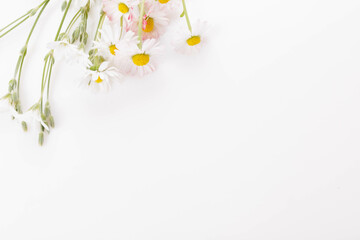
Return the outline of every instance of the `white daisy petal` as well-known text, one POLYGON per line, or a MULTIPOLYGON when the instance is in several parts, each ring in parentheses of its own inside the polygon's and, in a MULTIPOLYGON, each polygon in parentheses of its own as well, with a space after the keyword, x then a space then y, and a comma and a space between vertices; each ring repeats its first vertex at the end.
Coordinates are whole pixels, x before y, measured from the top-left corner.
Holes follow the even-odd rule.
POLYGON ((189 55, 191 54, 198 53, 201 49, 206 44, 208 36, 207 37, 207 32, 208 28, 207 23, 199 20, 193 25, 193 30, 192 35, 189 31, 189 30, 184 28, 179 31, 176 35, 176 37, 173 42, 175 50, 180 53, 189 55))

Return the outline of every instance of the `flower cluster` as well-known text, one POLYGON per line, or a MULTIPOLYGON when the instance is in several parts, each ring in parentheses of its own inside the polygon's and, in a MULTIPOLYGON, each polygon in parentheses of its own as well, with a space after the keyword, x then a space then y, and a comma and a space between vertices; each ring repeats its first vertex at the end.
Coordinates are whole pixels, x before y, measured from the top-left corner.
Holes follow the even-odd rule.
POLYGON ((21 106, 19 90, 22 70, 29 43, 35 29, 44 11, 49 3, 55 0, 46 0, 25 14, 0 30, 0 39, 27 20, 34 17, 35 19, 24 46, 20 52, 13 79, 9 83, 8 93, 1 100, 12 117, 19 122, 26 132, 28 128, 28 124, 33 123, 39 130, 39 144, 43 145, 45 133, 49 133, 54 126, 54 120, 50 108, 50 91, 52 70, 56 61, 66 61, 76 65, 84 71, 84 77, 78 81, 80 85, 95 91, 108 91, 114 83, 133 75, 143 76, 152 72, 156 69, 162 50, 161 38, 166 34, 169 27, 177 18, 185 20, 187 28, 178 27, 184 31, 178 31, 175 35, 172 42, 175 50, 180 53, 188 54, 197 53, 206 41, 206 24, 199 20, 192 26, 186 6, 185 0, 66 0, 62 5, 63 16, 60 21, 58 30, 52 42, 48 44, 49 51, 45 57, 41 82, 41 93, 38 101, 34 103, 32 107, 24 113, 21 106), (93 32, 88 25, 91 9, 102 9, 97 16, 99 22, 93 32), (73 16, 68 19, 70 12, 74 12, 73 16), (88 41, 90 36, 94 36, 92 40, 88 41))

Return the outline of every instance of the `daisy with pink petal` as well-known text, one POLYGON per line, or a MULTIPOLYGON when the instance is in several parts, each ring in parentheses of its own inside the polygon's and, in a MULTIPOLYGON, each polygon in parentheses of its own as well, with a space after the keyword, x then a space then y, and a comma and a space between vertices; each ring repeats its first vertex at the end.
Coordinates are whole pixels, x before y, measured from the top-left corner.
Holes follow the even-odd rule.
MULTIPOLYGON (((143 31, 142 35, 143 39, 159 38, 166 30, 166 28, 169 24, 170 20, 169 15, 169 11, 165 7, 161 5, 156 3, 156 2, 152 0, 145 3, 145 11, 142 20, 142 31, 143 31)), ((135 32, 138 30, 139 20, 139 13, 137 10, 135 18, 131 26, 131 30, 135 32)))
MULTIPOLYGON (((55 127, 55 122, 50 110, 50 101, 54 100, 51 94, 53 85, 52 76, 56 74, 53 67, 59 62, 67 62, 73 67, 77 67, 79 71, 83 71, 84 75, 78 83, 88 89, 95 91, 108 91, 114 83, 120 82, 125 75, 142 76, 156 70, 158 57, 162 53, 160 43, 166 46, 167 41, 166 32, 171 21, 176 17, 185 17, 189 29, 179 33, 175 43, 176 51, 187 54, 198 52, 207 41, 207 25, 203 22, 198 20, 192 27, 186 7, 185 0, 64 0, 61 6, 62 17, 58 19, 56 35, 50 37, 48 46, 49 50, 45 56, 39 86, 40 93, 38 99, 27 112, 22 112, 21 94, 24 90, 20 90, 23 74, 23 67, 26 62, 26 55, 32 52, 29 44, 35 29, 47 7, 52 0, 39 0, 42 2, 29 10, 26 14, 19 17, 4 27, 0 29, 0 39, 29 19, 33 19, 32 24, 29 29, 25 44, 20 46, 21 48, 15 67, 14 76, 9 80, 7 94, 0 99, 0 111, 5 110, 15 121, 19 122, 25 131, 30 127, 37 128, 39 134, 38 139, 39 145, 43 145, 45 136, 55 127), (164 36, 164 41, 159 40, 164 36)), ((57 16, 49 13, 46 18, 50 19, 57 16)), ((41 36, 48 37, 47 32, 41 36)))
POLYGON ((168 17, 171 19, 175 19, 177 17, 181 14, 181 0, 153 0, 155 3, 156 4, 164 8, 164 10, 168 13, 168 17))

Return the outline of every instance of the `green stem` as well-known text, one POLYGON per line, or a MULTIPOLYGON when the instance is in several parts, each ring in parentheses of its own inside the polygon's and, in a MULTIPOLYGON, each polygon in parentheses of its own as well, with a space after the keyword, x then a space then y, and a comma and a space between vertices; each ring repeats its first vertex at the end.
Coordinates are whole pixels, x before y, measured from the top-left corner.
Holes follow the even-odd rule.
POLYGON ((44 0, 41 4, 37 6, 37 7, 30 10, 25 14, 15 20, 6 26, 1 29, 0 30, 1 33, 3 31, 10 27, 16 23, 18 23, 10 29, 5 33, 0 36, 0 38, 4 36, 11 31, 20 25, 27 20, 27 19, 36 14, 37 10, 43 6, 49 0, 44 0))
POLYGON ((46 0, 44 5, 38 15, 32 27, 28 37, 26 41, 25 47, 26 46, 27 46, 31 37, 36 26, 43 12, 50 1, 51 0, 46 0))
POLYGON ((97 41, 101 36, 100 30, 102 29, 105 19, 105 12, 101 12, 101 14, 97 28, 95 34, 94 41, 97 41))
MULTIPOLYGON (((40 106, 40 110, 41 114, 43 112, 43 108, 44 92, 46 84, 49 85, 46 87, 50 88, 50 82, 51 74, 53 66, 53 58, 49 56, 46 61, 44 66, 42 78, 41 93, 41 97, 40 102, 41 102, 40 106)), ((65 20, 72 2, 72 0, 69 0, 68 4, 62 18, 57 32, 55 37, 55 41, 59 41, 59 36, 65 20)), ((49 98, 49 94, 48 95, 47 93, 47 98, 49 98)), ((49 90, 48 90, 48 94, 49 92, 49 90)))
POLYGON ((50 81, 52 73, 53 67, 53 63, 51 62, 49 66, 48 72, 47 75, 48 73, 47 80, 48 78, 47 91, 47 99, 49 99, 50 91, 50 81))
POLYGON ((79 18, 80 17, 81 9, 74 15, 74 16, 70 22, 66 30, 65 29, 65 34, 68 34, 69 32, 72 28, 75 23, 79 18))
POLYGON ((124 16, 121 16, 120 23, 121 31, 119 39, 121 39, 122 38, 123 30, 124 16))
POLYGON ((145 0, 142 0, 140 8, 140 13, 138 27, 138 46, 141 50, 142 48, 142 42, 143 44, 142 38, 143 28, 142 30, 143 19, 145 12, 145 0))
POLYGON ((0 32, 4 31, 6 29, 16 23, 22 19, 26 17, 30 14, 30 11, 28 12, 22 16, 12 22, 6 26, 1 29, 0 28, 0 32))
POLYGON ((29 16, 28 16, 20 22, 18 23, 10 29, 1 35, 0 34, 0 38, 4 37, 6 35, 14 29, 20 25, 24 22, 29 18, 31 17, 29 16))
POLYGON ((65 11, 62 19, 59 26, 55 39, 55 41, 58 41, 58 38, 59 36, 63 25, 68 12, 71 4, 72 2, 72 0, 69 0, 68 4, 65 11))
POLYGON ((29 42, 34 31, 42 14, 44 11, 50 0, 48 0, 43 3, 45 3, 42 8, 37 17, 31 29, 25 44, 25 51, 22 53, 21 58, 21 62, 20 64, 18 77, 17 84, 17 91, 19 97, 20 88, 20 84, 21 80, 22 69, 25 57, 26 57, 27 49, 29 42))
POLYGON ((40 110, 42 113, 43 105, 43 94, 45 85, 45 81, 44 81, 46 77, 46 73, 47 75, 46 70, 49 62, 48 58, 45 62, 42 75, 41 91, 40 106, 40 110))
POLYGON ((184 14, 185 14, 186 19, 188 27, 189 30, 192 35, 192 28, 189 17, 188 12, 186 6, 185 0, 182 0, 184 14))

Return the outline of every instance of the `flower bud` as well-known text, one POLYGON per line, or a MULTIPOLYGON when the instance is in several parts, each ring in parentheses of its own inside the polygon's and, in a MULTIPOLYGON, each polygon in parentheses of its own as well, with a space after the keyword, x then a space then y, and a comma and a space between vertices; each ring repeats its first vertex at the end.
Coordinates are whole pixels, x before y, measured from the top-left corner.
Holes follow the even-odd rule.
POLYGON ((38 9, 39 8, 35 8, 31 10, 29 15, 32 16, 33 16, 37 13, 38 9))
POLYGON ((48 121, 51 128, 54 128, 55 126, 55 124, 53 116, 50 116, 48 121))
POLYGON ((27 46, 24 46, 20 51, 21 56, 22 55, 26 55, 27 51, 27 46))
POLYGON ((46 102, 44 110, 44 116, 45 114, 44 118, 48 118, 51 114, 50 106, 49 102, 46 102))
POLYGON ((27 132, 28 129, 27 124, 24 120, 21 124, 22 124, 22 128, 24 132, 27 132))
POLYGON ((65 8, 66 10, 68 3, 67 5, 67 1, 64 1, 61 7, 61 10, 64 11, 65 11, 65 8))
POLYGON ((44 140, 44 133, 42 132, 39 133, 38 144, 41 146, 43 146, 44 140))
POLYGON ((76 28, 72 35, 72 41, 74 42, 79 39, 80 33, 80 28, 76 28))
POLYGON ((14 90, 16 86, 16 81, 17 80, 13 79, 9 81, 9 86, 8 91, 10 92, 14 90))
POLYGON ((11 97, 13 102, 16 103, 17 103, 19 99, 17 94, 18 93, 14 92, 11 97))

